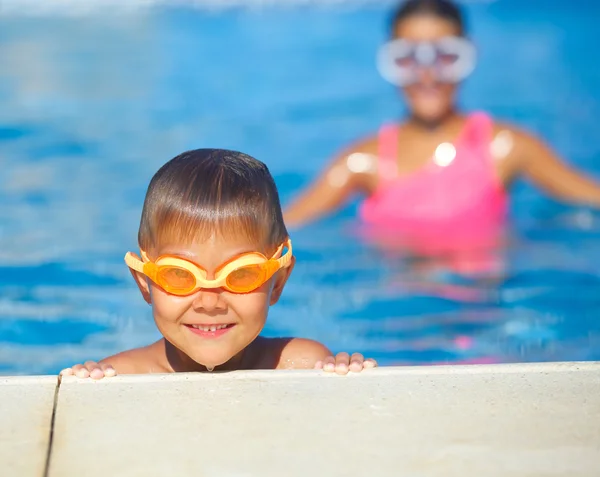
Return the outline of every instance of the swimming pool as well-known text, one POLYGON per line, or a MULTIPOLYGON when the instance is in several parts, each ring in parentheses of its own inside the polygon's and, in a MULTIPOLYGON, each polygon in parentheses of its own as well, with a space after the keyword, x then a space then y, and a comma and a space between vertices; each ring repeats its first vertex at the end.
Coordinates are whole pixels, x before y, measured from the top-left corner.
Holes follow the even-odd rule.
MULTIPOLYGON (((158 337, 148 307, 141 299, 123 262, 124 252, 135 249, 138 221, 147 182, 160 165, 181 151, 199 147, 223 147, 245 151, 268 163, 285 201, 311 178, 339 147, 402 113, 394 91, 377 76, 372 55, 383 36, 388 2, 320 2, 333 5, 252 8, 193 8, 98 9, 72 17, 59 12, 38 14, 9 2, 0 16, 0 320, 0 374, 53 373, 67 365, 148 343, 158 337)), ((401 257, 393 260, 348 235, 354 204, 333 218, 292 234, 299 262, 280 303, 272 309, 265 334, 303 336, 321 340, 334 350, 361 351, 385 364, 495 361, 600 360, 600 213, 550 203, 526 184, 518 183, 513 198, 514 234, 504 257, 506 273, 502 279, 470 279, 442 271, 415 273, 415 263, 401 257)), ((481 53, 480 66, 464 88, 461 101, 467 109, 481 108, 545 136, 562 155, 590 173, 600 176, 600 62, 594 44, 600 5, 574 8, 571 1, 501 0, 494 2, 468 2, 470 22, 481 53)))

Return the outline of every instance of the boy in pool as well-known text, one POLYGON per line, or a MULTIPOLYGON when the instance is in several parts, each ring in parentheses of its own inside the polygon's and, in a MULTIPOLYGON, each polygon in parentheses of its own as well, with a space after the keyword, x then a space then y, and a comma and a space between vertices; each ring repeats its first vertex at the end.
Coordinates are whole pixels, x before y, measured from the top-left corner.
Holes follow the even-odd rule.
POLYGON ((62 370, 60 374, 95 379, 122 374, 138 374, 250 369, 321 369, 342 374, 377 365, 359 354, 339 353, 335 358, 322 343, 305 339, 270 339, 259 336, 266 322, 269 307, 278 301, 295 263, 290 239, 284 223, 276 185, 268 169, 262 162, 239 152, 215 149, 200 149, 183 153, 162 166, 152 179, 146 194, 138 236, 140 256, 128 252, 125 260, 145 300, 152 308, 155 322, 163 338, 151 345, 119 353, 96 363, 91 361, 62 370))

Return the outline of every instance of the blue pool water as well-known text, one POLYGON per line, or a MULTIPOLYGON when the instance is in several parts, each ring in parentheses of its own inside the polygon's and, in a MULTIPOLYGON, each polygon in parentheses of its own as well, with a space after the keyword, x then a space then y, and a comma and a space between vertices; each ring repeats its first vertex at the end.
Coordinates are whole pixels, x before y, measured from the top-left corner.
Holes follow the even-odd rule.
MULTIPOLYGON (((383 37, 389 2, 324 6, 241 8, 106 8, 71 16, 57 11, 41 14, 7 1, 0 21, 0 374, 52 373, 69 364, 148 343, 158 337, 148 308, 139 295, 122 260, 125 252, 136 248, 137 225, 147 182, 160 165, 183 150, 200 147, 222 147, 244 151, 266 161, 275 176, 285 203, 344 144, 404 112, 395 92, 378 77, 373 62, 374 51, 383 37)), ((347 234, 355 204, 330 219, 293 233, 298 263, 282 301, 272 309, 265 334, 303 336, 321 340, 334 350, 362 351, 384 364, 495 361, 600 360, 600 214, 581 208, 569 208, 548 200, 526 183, 518 183, 513 192, 514 230, 510 246, 502 254, 506 270, 502 277, 457 277, 441 266, 399 258, 392 260, 347 234)), ((461 101, 465 109, 483 109, 543 136, 565 159, 600 178, 600 64, 596 41, 600 4, 533 0, 468 1, 469 20, 481 54, 479 67, 462 92, 461 101)))

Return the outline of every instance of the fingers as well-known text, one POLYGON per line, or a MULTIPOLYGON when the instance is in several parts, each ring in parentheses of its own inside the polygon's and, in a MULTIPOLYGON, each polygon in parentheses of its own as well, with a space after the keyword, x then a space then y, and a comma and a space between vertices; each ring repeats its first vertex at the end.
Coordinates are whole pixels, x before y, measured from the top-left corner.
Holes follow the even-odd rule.
POLYGON ((347 353, 343 352, 338 354, 334 357, 330 356, 324 359, 322 367, 323 371, 328 372, 334 372, 338 374, 344 375, 348 373, 350 361, 350 357, 347 353))
POLYGON ((332 356, 328 356, 323 362, 323 371, 328 372, 334 372, 336 366, 335 362, 335 358, 332 356))
POLYGON ((106 377, 113 377, 117 375, 116 370, 109 364, 102 364, 101 367, 102 371, 103 370, 105 378, 106 377))
POLYGON ((348 374, 350 362, 350 357, 348 353, 344 352, 341 352, 336 355, 335 360, 335 370, 336 374, 344 375, 348 374))
POLYGON ((104 371, 102 369, 98 364, 94 367, 88 368, 90 378, 95 380, 99 380, 105 377, 104 371))
POLYGON ((89 376, 89 370, 86 368, 87 362, 86 365, 78 364, 72 367, 73 375, 79 378, 88 378, 89 376))
POLYGON ((373 368, 378 366, 378 365, 377 361, 371 358, 368 358, 368 359, 364 361, 363 366, 364 369, 369 368, 373 368))
POLYGON ((353 353, 350 359, 349 369, 353 372, 359 372, 363 370, 364 358, 362 354, 358 353, 353 353))
POLYGON ((340 375, 345 375, 349 372, 360 372, 366 369, 377 367, 377 362, 373 359, 370 358, 365 360, 364 356, 360 353, 354 353, 350 356, 348 353, 342 352, 333 357, 334 356, 327 357, 324 361, 320 361, 315 365, 315 369, 321 369, 326 372, 334 372, 340 375))
POLYGON ((105 377, 113 377, 117 374, 115 369, 110 364, 100 364, 92 361, 88 361, 83 364, 78 364, 60 371, 61 376, 74 376, 83 379, 90 378, 95 380, 99 380, 105 377))

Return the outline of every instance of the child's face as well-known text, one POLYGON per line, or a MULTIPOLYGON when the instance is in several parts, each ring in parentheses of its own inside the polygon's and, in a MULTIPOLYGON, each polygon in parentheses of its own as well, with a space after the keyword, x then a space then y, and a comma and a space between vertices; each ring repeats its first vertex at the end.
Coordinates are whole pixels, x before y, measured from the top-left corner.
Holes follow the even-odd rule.
MULTIPOLYGON (((155 322, 162 335, 173 345, 194 361, 208 367, 214 367, 222 365, 241 353, 261 332, 265 324, 269 307, 277 302, 293 266, 293 261, 292 266, 282 269, 258 289, 246 294, 235 294, 223 289, 202 289, 189 296, 177 296, 169 294, 137 271, 134 276, 147 302, 152 305, 155 322)), ((175 255, 195 263, 207 271, 207 279, 213 279, 215 271, 224 263, 234 257, 247 252, 260 252, 270 257, 274 250, 262 250, 260 246, 243 239, 234 237, 227 239, 216 237, 200 243, 161 246, 147 252, 150 259, 154 260, 161 255, 175 255)))

